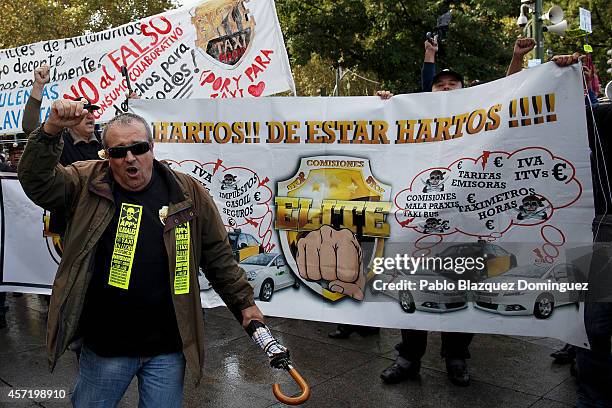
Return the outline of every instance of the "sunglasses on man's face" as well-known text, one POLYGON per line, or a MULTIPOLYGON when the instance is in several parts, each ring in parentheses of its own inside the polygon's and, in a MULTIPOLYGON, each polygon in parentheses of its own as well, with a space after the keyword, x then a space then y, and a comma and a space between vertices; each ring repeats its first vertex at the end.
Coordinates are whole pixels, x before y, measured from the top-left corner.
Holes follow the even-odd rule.
POLYGON ((126 157, 128 150, 135 156, 140 155, 147 153, 150 149, 149 142, 144 141, 142 142, 138 142, 131 145, 125 146, 119 146, 111 147, 107 148, 108 156, 111 158, 117 159, 126 157))

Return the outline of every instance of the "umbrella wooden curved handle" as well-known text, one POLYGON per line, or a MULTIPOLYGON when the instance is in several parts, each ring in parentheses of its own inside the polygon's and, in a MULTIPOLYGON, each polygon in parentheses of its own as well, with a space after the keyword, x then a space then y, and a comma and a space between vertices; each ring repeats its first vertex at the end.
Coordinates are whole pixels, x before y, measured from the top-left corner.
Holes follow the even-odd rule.
POLYGON ((295 397, 291 397, 287 396, 282 392, 278 383, 273 384, 273 393, 278 400, 283 403, 289 405, 298 405, 303 403, 309 398, 310 394, 310 387, 303 378, 297 371, 294 367, 289 366, 288 371, 291 376, 298 385, 302 392, 299 396, 295 397))

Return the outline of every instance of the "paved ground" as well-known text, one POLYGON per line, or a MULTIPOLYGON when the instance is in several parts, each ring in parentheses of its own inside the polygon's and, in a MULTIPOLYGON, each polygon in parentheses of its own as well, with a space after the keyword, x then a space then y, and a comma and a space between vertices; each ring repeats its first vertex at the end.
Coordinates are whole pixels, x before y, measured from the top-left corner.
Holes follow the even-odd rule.
MULTIPOLYGON (((559 341, 543 338, 530 338, 489 335, 477 335, 472 344, 470 366, 473 384, 466 388, 455 387, 447 380, 444 363, 439 357, 439 335, 432 334, 419 381, 408 382, 392 386, 383 385, 379 378, 380 372, 393 361, 395 354, 393 347, 399 337, 399 330, 382 330, 381 335, 364 338, 354 335, 348 340, 331 340, 326 335, 335 325, 305 321, 273 318, 268 321, 278 339, 292 350, 295 364, 312 386, 312 396, 306 406, 317 407, 508 407, 559 408, 572 407, 575 397, 575 384, 567 367, 553 365, 548 353, 560 345, 559 341)), ((225 309, 219 308, 206 311, 205 320, 208 341, 207 352, 208 369, 203 385, 196 389, 190 376, 186 379, 184 407, 280 407, 271 392, 271 384, 278 381, 288 393, 297 389, 286 374, 269 368, 266 357, 255 346, 225 309)), ((45 336, 44 308, 36 296, 31 295, 15 298, 9 295, 9 327, 0 331, 0 407, 70 407, 69 400, 11 400, 6 396, 11 389, 47 389, 71 391, 76 372, 76 360, 70 351, 62 358, 53 374, 48 373, 44 348, 45 336)), ((137 407, 137 394, 134 382, 122 402, 121 407, 137 407)))

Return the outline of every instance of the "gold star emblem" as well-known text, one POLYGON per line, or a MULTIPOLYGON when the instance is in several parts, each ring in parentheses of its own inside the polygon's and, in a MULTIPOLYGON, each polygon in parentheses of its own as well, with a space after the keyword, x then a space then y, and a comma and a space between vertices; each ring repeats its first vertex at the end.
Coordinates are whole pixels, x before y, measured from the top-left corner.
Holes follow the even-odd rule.
POLYGON ((335 175, 331 175, 329 178, 329 186, 332 188, 337 188, 340 182, 340 181, 335 175))
POLYGON ((353 182, 346 188, 353 194, 354 194, 358 188, 358 186, 353 182))

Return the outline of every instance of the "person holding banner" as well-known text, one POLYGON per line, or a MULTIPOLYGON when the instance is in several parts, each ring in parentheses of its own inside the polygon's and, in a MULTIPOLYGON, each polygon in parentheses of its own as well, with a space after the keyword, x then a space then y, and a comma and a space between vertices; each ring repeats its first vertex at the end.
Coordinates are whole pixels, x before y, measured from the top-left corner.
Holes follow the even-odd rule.
POLYGON ((57 166, 63 146, 62 131, 79 123, 89 114, 83 101, 58 100, 53 103, 49 119, 31 134, 19 168, 19 179, 28 197, 42 208, 63 208, 69 216, 62 259, 54 281, 48 321, 47 350, 48 360, 51 370, 73 340, 82 335, 84 342, 72 403, 78 407, 115 407, 135 375, 139 378, 140 407, 181 407, 185 365, 193 372, 198 382, 202 379, 204 366, 204 331, 197 271, 201 264, 210 283, 245 329, 252 320, 263 321, 263 316, 253 300, 253 289, 234 259, 226 231, 212 198, 196 180, 185 174, 174 171, 154 158, 152 134, 146 120, 134 114, 122 114, 108 122, 101 137, 107 160, 79 162, 65 167, 57 166))
MULTIPOLYGON (((383 371, 380 376, 384 383, 393 384, 409 379, 416 379, 419 375, 421 364, 421 359, 426 352, 428 332, 423 330, 401 329, 402 341, 394 347, 398 350, 398 356, 395 362, 383 371)), ((445 360, 449 378, 453 384, 460 386, 468 386, 470 382, 469 372, 467 366, 466 359, 470 358, 469 346, 473 338, 473 333, 441 332, 442 343, 441 355, 445 360)), ((435 75, 435 56, 438 50, 437 37, 425 42, 425 55, 422 70, 422 87, 424 92, 430 92, 450 91, 463 88, 463 76, 457 72, 449 69, 442 70, 435 75)), ((393 95, 387 91, 379 91, 377 95, 383 99, 389 99, 393 95)))
MULTIPOLYGON (((0 172, 16 173, 17 169, 23 150, 24 146, 16 142, 8 145, 8 162, 4 162, 0 163, 0 172)), ((6 292, 0 292, 0 329, 7 327, 6 314, 8 310, 8 306, 6 306, 6 292)), ((21 134, 16 137, 23 136, 21 134)))
POLYGON ((609 213, 612 197, 608 175, 608 171, 611 167, 610 131, 612 127, 612 102, 595 106, 587 106, 586 110, 593 179, 595 217, 592 224, 594 247, 589 269, 588 281, 590 289, 586 295, 584 317, 585 327, 591 349, 576 347, 576 356, 578 385, 576 406, 580 408, 603 407, 612 407, 612 355, 611 351, 612 337, 612 217, 609 213))

